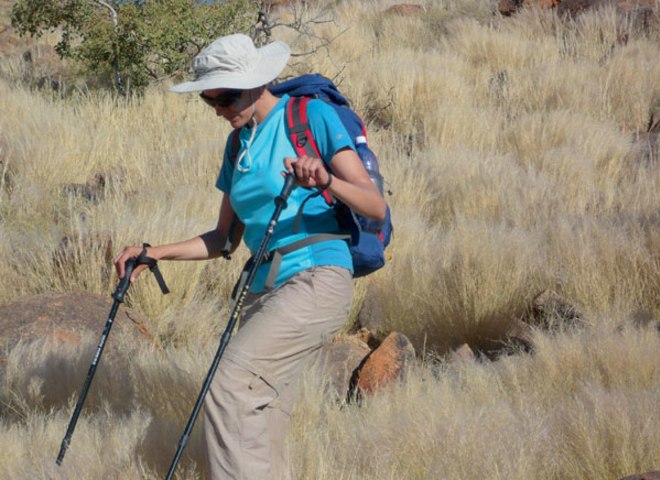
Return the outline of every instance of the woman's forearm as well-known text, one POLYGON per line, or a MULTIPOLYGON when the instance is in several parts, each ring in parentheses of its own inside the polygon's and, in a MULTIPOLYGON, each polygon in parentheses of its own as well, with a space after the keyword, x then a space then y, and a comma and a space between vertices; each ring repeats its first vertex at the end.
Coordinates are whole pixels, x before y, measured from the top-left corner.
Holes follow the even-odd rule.
POLYGON ((369 179, 368 183, 351 183, 341 179, 334 175, 327 191, 339 199, 356 212, 372 219, 380 221, 384 220, 386 215, 386 205, 385 201, 375 185, 369 179))
POLYGON ((216 229, 185 241, 162 245, 148 248, 148 255, 159 260, 205 260, 219 257, 221 254, 225 238, 220 231, 216 229))

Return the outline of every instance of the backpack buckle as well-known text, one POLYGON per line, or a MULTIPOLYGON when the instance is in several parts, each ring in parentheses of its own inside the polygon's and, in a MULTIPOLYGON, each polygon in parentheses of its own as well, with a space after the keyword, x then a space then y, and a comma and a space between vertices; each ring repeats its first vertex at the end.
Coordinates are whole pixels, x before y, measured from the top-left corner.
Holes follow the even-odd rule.
POLYGON ((296 137, 296 147, 302 149, 303 147, 304 149, 307 144, 308 140, 306 135, 302 134, 298 134, 296 137))

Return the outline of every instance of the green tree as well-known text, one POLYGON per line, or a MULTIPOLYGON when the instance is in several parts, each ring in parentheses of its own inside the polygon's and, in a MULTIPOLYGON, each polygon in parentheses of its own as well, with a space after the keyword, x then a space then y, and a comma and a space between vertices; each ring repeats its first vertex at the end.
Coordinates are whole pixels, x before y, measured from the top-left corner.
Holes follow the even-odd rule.
POLYGON ((248 32, 257 18, 257 5, 249 0, 233 0, 221 2, 200 2, 196 0, 18 0, 12 8, 12 24, 21 35, 41 36, 44 32, 61 31, 61 37, 55 48, 61 58, 71 58, 79 62, 85 72, 113 84, 120 94, 124 95, 124 84, 127 79, 133 92, 139 92, 151 82, 179 74, 186 70, 192 58, 214 39, 227 33, 248 32))

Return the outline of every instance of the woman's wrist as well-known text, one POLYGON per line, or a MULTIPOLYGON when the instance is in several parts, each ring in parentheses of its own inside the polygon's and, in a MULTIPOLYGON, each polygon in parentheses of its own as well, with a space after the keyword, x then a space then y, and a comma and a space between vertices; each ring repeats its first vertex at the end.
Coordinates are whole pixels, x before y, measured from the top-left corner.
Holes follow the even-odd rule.
POLYGON ((328 179, 326 183, 322 185, 318 186, 318 188, 320 191, 324 191, 328 189, 332 183, 333 179, 333 176, 331 172, 328 172, 328 179))

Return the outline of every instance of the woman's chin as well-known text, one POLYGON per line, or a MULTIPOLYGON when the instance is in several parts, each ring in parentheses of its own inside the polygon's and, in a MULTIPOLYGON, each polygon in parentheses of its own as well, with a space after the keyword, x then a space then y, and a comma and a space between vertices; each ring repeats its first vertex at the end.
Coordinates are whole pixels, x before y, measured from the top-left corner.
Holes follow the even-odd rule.
POLYGON ((240 115, 236 115, 236 116, 225 117, 225 118, 230 124, 234 129, 242 127, 245 123, 242 119, 240 115))

